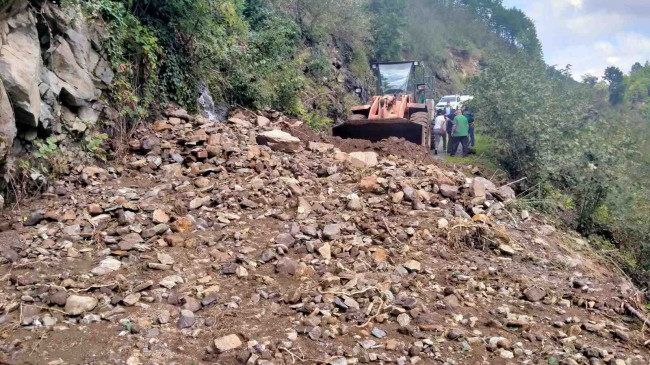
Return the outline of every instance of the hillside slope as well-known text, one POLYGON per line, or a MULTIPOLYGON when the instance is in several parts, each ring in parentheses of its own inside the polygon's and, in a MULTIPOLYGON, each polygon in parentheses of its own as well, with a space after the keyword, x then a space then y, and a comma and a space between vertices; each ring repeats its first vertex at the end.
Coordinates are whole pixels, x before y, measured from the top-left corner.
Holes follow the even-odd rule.
POLYGON ((149 128, 141 128, 129 145, 131 152, 122 161, 105 167, 79 166, 72 175, 56 184, 43 198, 29 201, 22 212, 4 211, 0 226, 1 333, 0 360, 7 364, 337 364, 373 363, 424 364, 648 364, 650 353, 644 344, 646 328, 625 312, 626 304, 641 310, 643 303, 631 283, 608 262, 593 256, 587 244, 575 234, 557 231, 537 215, 513 210, 511 190, 432 162, 416 163, 404 156, 419 148, 399 140, 348 154, 336 149, 341 140, 309 136, 296 122, 271 111, 262 116, 240 111, 226 123, 216 123, 175 110, 149 128), (303 140, 277 132, 282 128, 303 140))

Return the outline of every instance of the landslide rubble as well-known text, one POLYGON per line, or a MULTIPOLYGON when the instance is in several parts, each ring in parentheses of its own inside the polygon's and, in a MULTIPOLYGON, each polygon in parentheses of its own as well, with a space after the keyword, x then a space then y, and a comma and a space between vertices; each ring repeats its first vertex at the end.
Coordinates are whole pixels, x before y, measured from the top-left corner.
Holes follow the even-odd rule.
POLYGON ((615 267, 593 255, 587 243, 572 233, 558 231, 537 214, 517 210, 514 190, 422 158, 409 158, 418 148, 398 139, 373 145, 316 136, 275 112, 237 112, 225 123, 217 123, 176 110, 147 129, 138 130, 124 159, 110 166, 80 166, 42 197, 22 204, 22 211, 3 211, 0 227, 0 363, 7 364, 319 364, 589 364, 642 365, 650 362, 643 326, 625 307, 643 309, 644 302, 632 285, 615 267))

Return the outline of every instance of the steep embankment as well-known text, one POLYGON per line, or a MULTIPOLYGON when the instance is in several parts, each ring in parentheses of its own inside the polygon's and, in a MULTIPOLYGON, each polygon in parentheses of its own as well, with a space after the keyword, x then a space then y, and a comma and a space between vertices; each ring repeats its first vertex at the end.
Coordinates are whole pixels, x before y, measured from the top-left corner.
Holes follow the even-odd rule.
POLYGON ((0 228, 0 292, 1 360, 9 364, 210 364, 376 363, 471 364, 648 364, 650 355, 643 341, 645 328, 625 313, 625 304, 643 307, 632 285, 606 262, 591 255, 586 243, 575 234, 557 231, 540 216, 513 210, 513 192, 507 187, 498 188, 485 179, 428 163, 415 163, 407 156, 389 155, 417 147, 398 141, 378 155, 373 151, 344 153, 331 144, 309 141, 313 138, 275 112, 259 116, 241 112, 225 123, 216 123, 175 110, 149 128, 140 129, 129 145, 132 152, 119 163, 104 167, 86 166, 56 184, 45 197, 27 202, 19 212, 4 211, 0 228), (282 128, 304 140, 277 132, 282 128))

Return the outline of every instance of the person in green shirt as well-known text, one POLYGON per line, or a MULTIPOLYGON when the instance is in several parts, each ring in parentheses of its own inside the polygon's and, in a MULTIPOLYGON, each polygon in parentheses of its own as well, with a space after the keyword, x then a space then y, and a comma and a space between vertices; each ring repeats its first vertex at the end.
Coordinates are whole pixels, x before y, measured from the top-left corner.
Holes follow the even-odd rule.
POLYGON ((456 115, 453 121, 453 125, 451 134, 452 138, 451 148, 449 152, 450 156, 454 156, 457 152, 460 143, 462 146, 462 156, 467 158, 469 151, 469 122, 466 116, 462 115, 461 110, 456 110, 456 115))

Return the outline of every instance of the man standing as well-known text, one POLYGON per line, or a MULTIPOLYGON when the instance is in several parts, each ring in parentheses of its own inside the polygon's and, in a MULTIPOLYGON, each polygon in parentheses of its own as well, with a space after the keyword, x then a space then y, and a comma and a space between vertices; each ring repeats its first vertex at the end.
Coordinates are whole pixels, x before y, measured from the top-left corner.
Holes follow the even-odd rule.
POLYGON ((465 108, 463 114, 468 120, 469 126, 469 133, 470 143, 471 149, 475 147, 474 126, 474 118, 473 114, 469 108, 465 108))
POLYGON ((462 115, 460 110, 456 110, 456 116, 453 121, 452 134, 451 132, 452 138, 450 154, 453 157, 457 152, 459 143, 462 144, 462 157, 467 157, 469 152, 469 140, 468 136, 469 132, 469 123, 467 118, 463 115, 462 115))
POLYGON ((446 150, 445 122, 446 120, 445 116, 442 115, 444 111, 440 110, 436 112, 436 116, 432 124, 433 135, 432 138, 432 147, 436 156, 440 146, 441 139, 443 143, 443 151, 446 150))
MULTIPOLYGON (((450 102, 446 102, 448 103, 444 109, 444 113, 446 121, 446 127, 445 129, 447 133, 448 141, 447 140, 446 145, 449 149, 451 147, 452 134, 451 133, 453 124, 452 126, 453 118, 454 120, 455 111, 451 106, 450 102)), ((445 137, 443 134, 443 139, 445 139, 445 137)), ((447 151, 451 154, 450 150, 447 151)))

